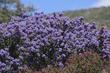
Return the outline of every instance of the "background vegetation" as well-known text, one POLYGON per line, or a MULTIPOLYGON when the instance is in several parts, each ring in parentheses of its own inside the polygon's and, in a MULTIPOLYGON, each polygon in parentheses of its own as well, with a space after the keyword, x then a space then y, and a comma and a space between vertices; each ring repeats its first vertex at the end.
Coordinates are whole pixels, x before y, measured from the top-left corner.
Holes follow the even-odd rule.
POLYGON ((105 26, 106 25, 110 27, 110 7, 100 7, 102 8, 97 8, 85 9, 73 11, 63 11, 66 13, 64 14, 72 18, 80 16, 84 16, 86 21, 89 22, 96 22, 97 26, 101 27, 99 26, 105 26))
POLYGON ((19 15, 23 12, 30 12, 36 10, 32 7, 34 6, 26 6, 19 1, 21 0, 0 0, 0 22, 7 22, 10 18, 10 17, 15 15, 19 15))

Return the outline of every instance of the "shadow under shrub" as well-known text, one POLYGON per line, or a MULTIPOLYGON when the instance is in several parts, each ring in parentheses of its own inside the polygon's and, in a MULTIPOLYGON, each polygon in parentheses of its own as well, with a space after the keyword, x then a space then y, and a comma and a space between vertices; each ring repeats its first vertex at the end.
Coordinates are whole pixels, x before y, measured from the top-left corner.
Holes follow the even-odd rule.
MULTIPOLYGON (((102 73, 102 72, 104 69, 104 64, 100 56, 98 56, 100 55, 92 51, 86 51, 86 52, 78 54, 72 54, 66 62, 66 66, 64 68, 54 67, 53 66, 47 67, 43 69, 41 71, 37 71, 34 73, 102 73)), ((30 70, 30 72, 29 71, 26 73, 30 73, 33 72, 30 70)))

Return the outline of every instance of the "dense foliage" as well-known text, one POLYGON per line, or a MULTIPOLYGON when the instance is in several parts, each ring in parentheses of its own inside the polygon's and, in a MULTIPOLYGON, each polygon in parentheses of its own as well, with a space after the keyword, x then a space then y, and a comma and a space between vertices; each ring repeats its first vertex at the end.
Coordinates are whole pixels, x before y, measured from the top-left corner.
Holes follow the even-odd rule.
POLYGON ((9 71, 12 73, 15 71, 23 70, 24 65, 26 65, 31 68, 34 68, 38 70, 43 68, 49 66, 49 65, 58 66, 62 68, 65 66, 65 62, 71 53, 81 53, 87 50, 91 50, 91 49, 102 55, 105 59, 109 59, 110 57, 110 39, 109 34, 110 36, 110 31, 106 29, 103 28, 99 30, 96 29, 96 27, 95 23, 88 23, 84 22, 84 18, 83 17, 79 17, 74 19, 71 19, 67 17, 62 14, 58 13, 48 14, 39 13, 35 13, 35 15, 34 16, 30 16, 25 14, 19 15, 21 16, 12 17, 10 21, 11 22, 0 24, 0 72, 4 72, 2 73, 9 71))

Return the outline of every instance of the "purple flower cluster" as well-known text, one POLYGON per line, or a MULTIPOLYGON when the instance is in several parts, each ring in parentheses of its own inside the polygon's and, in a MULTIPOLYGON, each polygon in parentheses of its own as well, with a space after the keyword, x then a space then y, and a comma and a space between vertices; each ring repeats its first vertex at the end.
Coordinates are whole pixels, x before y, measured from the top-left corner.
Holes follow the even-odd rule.
MULTIPOLYGON (((104 55, 105 55, 110 58, 110 39, 109 34, 110 36, 110 31, 106 31, 102 32, 101 30, 96 29, 96 27, 95 23, 88 23, 84 22, 84 18, 83 17, 79 17, 74 19, 71 19, 65 16, 61 13, 46 14, 40 13, 35 13, 35 16, 23 15, 11 18, 10 22, 6 23, 0 24, 0 50, 1 48, 0 55, 0 67, 3 67, 4 70, 5 66, 8 66, 6 62, 8 60, 15 69, 15 65, 17 65, 17 69, 22 63, 29 65, 29 67, 34 67, 38 69, 44 67, 45 67, 51 64, 52 65, 57 65, 63 67, 66 60, 69 55, 69 54, 77 52, 77 53, 85 51, 90 49, 97 50, 101 52, 103 51, 104 55), (11 60, 4 59, 4 54, 7 54, 8 58, 9 57, 14 59, 10 61, 11 60), (3 49, 8 48, 8 50, 7 52, 3 49), (3 60, 2 62, 2 58, 3 56, 3 60)), ((2 68, 0 68, 0 71, 2 71, 2 68)))
POLYGON ((98 34, 100 35, 100 39, 99 37, 100 41, 99 40, 100 44, 100 45, 102 49, 102 53, 104 58, 109 58, 110 60, 110 30, 102 28, 99 32, 98 34))
POLYGON ((22 65, 22 61, 21 63, 20 59, 15 59, 9 55, 9 53, 7 49, 6 51, 7 47, 6 49, 1 49, 0 52, 0 73, 7 73, 8 72, 13 73, 13 71, 16 71, 17 69, 17 71, 21 69, 22 65))

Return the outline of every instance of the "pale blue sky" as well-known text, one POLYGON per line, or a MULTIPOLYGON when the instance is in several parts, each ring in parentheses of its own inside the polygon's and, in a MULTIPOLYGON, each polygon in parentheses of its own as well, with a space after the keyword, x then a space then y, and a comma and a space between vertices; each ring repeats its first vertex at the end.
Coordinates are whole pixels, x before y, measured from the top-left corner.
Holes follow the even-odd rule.
POLYGON ((21 0, 22 2, 23 3, 27 5, 33 5, 37 10, 38 8, 38 11, 47 13, 56 12, 70 10, 76 10, 89 8, 94 7, 103 6, 109 6, 110 4, 110 0, 21 0), (108 5, 107 4, 108 2, 108 5))

